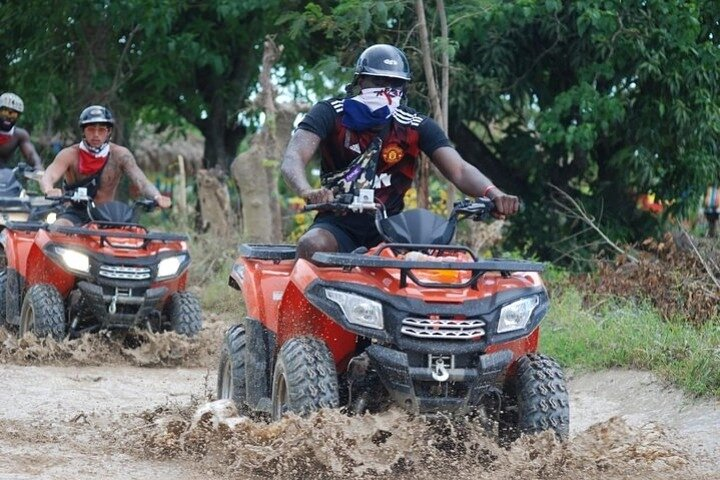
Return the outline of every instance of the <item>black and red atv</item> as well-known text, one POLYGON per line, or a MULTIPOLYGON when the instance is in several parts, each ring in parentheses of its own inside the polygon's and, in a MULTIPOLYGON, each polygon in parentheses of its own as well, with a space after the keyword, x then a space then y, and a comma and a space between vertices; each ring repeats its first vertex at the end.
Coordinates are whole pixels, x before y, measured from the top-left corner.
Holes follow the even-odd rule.
POLYGON ((59 202, 71 202, 86 207, 91 221, 83 226, 63 226, 38 222, 9 222, 6 229, 7 271, 0 278, 0 314, 7 326, 18 329, 20 335, 32 331, 39 337, 50 335, 56 339, 104 330, 128 330, 132 328, 146 328, 152 331, 170 330, 189 336, 197 334, 202 326, 202 316, 198 298, 186 289, 190 257, 187 246, 187 235, 149 231, 135 220, 141 208, 149 210, 156 206, 155 200, 140 200, 132 206, 119 202, 111 202, 96 206, 81 188, 71 194, 54 199, 59 202))
MULTIPOLYGON (((232 269, 229 284, 242 292, 248 316, 226 333, 218 370, 218 397, 232 399, 241 413, 265 413, 278 420, 286 412, 305 414, 323 408, 343 407, 350 413, 374 412, 395 404, 419 414, 453 413, 476 418, 496 420, 501 441, 512 441, 521 434, 552 430, 562 439, 569 435, 569 404, 563 372, 554 360, 538 352, 539 326, 548 309, 548 295, 539 273, 544 269, 541 263, 500 259, 478 259, 469 248, 451 243, 459 219, 485 220, 495 206, 489 199, 457 202, 448 220, 420 208, 384 218, 378 207, 375 223, 386 241, 376 247, 348 253, 315 253, 310 261, 296 259, 293 245, 241 245, 240 255, 232 269)), ((358 196, 308 208, 359 211, 380 206, 358 200, 358 196)))

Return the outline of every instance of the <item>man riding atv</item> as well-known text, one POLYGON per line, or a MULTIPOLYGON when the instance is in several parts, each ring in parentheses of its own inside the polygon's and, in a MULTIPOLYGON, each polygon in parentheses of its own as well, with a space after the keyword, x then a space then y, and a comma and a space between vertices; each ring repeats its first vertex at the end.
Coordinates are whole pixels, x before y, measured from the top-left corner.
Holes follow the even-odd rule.
POLYGON ((31 141, 29 134, 26 130, 16 126, 17 121, 24 110, 24 102, 19 96, 13 93, 7 92, 0 95, 0 168, 4 168, 11 159, 16 149, 19 149, 28 163, 35 167, 36 172, 42 170, 42 164, 41 159, 31 141))
MULTIPOLYGON (((383 204, 389 217, 403 209, 403 196, 411 186, 421 151, 425 153, 447 179, 469 197, 486 196, 495 202, 497 216, 514 215, 518 210, 518 197, 505 194, 477 169, 462 159, 436 122, 402 104, 411 75, 408 60, 402 51, 392 45, 378 44, 365 49, 357 60, 354 79, 347 89, 348 96, 317 103, 302 120, 287 146, 281 169, 287 184, 310 204, 330 203, 335 195, 345 193, 342 188, 355 178, 361 168, 366 171, 371 189, 375 189, 375 200, 383 204), (319 146, 322 154, 321 174, 324 181, 321 189, 312 189, 304 171, 319 146), (368 158, 368 165, 359 165, 358 159, 368 158)), ((320 212, 312 226, 299 240, 297 249, 298 257, 309 259, 314 252, 350 252, 360 246, 373 247, 382 240, 374 224, 374 216, 365 212, 337 215, 332 212, 320 212)))
MULTIPOLYGON (((137 164, 135 158, 128 149, 109 141, 115 121, 110 110, 103 106, 92 105, 83 110, 79 118, 79 126, 82 132, 82 141, 60 151, 46 170, 40 182, 42 191, 49 197, 61 197, 64 189, 69 190, 84 188, 97 205, 114 200, 123 171, 143 195, 156 201, 161 208, 170 208, 171 198, 161 195, 158 190, 147 178, 137 164), (62 177, 63 189, 53 187, 62 177)), ((55 224, 68 226, 84 224, 90 221, 86 208, 71 203, 58 217, 55 224)))

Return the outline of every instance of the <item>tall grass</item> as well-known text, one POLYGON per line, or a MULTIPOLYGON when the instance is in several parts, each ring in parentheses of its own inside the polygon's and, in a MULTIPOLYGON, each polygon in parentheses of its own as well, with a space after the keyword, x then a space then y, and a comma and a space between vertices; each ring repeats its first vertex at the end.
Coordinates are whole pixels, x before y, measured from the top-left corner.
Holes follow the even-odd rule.
POLYGON ((620 298, 607 298, 589 306, 584 306, 581 293, 573 289, 563 289, 552 301, 552 305, 541 334, 541 349, 558 360, 562 365, 578 370, 593 370, 616 367, 638 368, 650 370, 693 394, 720 396, 720 320, 715 319, 700 327, 695 327, 680 321, 666 322, 647 305, 620 298))
POLYGON ((208 235, 196 235, 190 240, 189 245, 192 261, 189 274, 189 281, 190 287, 196 290, 204 311, 222 314, 240 311, 241 293, 228 286, 230 271, 238 253, 237 248, 238 242, 232 238, 220 238, 208 235))

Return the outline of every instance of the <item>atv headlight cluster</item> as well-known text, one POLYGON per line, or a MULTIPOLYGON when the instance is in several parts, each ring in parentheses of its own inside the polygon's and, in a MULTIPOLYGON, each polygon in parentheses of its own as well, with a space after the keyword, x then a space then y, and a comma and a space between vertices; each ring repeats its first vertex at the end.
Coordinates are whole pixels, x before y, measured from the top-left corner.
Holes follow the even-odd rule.
POLYGON ((88 273, 90 268, 90 261, 89 256, 79 251, 58 246, 54 246, 54 251, 67 269, 75 272, 84 273, 88 273))
POLYGON ((326 292, 326 297, 339 305, 343 313, 349 322, 353 324, 370 328, 382 330, 384 327, 382 304, 359 295, 351 293, 328 289, 326 292))
POLYGON ((186 257, 185 255, 177 255, 175 256, 167 257, 161 260, 158 265, 158 269, 157 278, 160 279, 172 277, 178 274, 179 269, 183 264, 186 257))
POLYGON ((500 316, 497 329, 497 333, 503 333, 523 329, 528 323, 536 306, 539 304, 539 298, 536 294, 532 296, 520 299, 513 302, 502 307, 500 312, 500 316))

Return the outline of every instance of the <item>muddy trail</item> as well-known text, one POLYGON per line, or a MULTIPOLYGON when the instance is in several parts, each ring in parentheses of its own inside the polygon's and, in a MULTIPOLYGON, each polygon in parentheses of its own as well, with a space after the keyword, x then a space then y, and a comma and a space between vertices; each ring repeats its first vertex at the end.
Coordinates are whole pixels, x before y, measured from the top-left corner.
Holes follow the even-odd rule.
POLYGON ((571 397, 571 440, 560 445, 549 434, 519 440, 508 450, 499 448, 478 425, 439 421, 433 425, 398 411, 352 418, 336 412, 321 412, 306 419, 290 418, 273 424, 237 417, 229 404, 214 401, 217 348, 226 323, 210 316, 200 338, 190 341, 171 334, 145 335, 129 340, 97 336, 56 343, 50 340, 18 339, 0 330, 0 479, 212 479, 231 478, 330 479, 353 478, 394 479, 565 479, 569 478, 720 479, 720 402, 690 399, 643 371, 609 371, 579 375, 568 374, 571 397))

